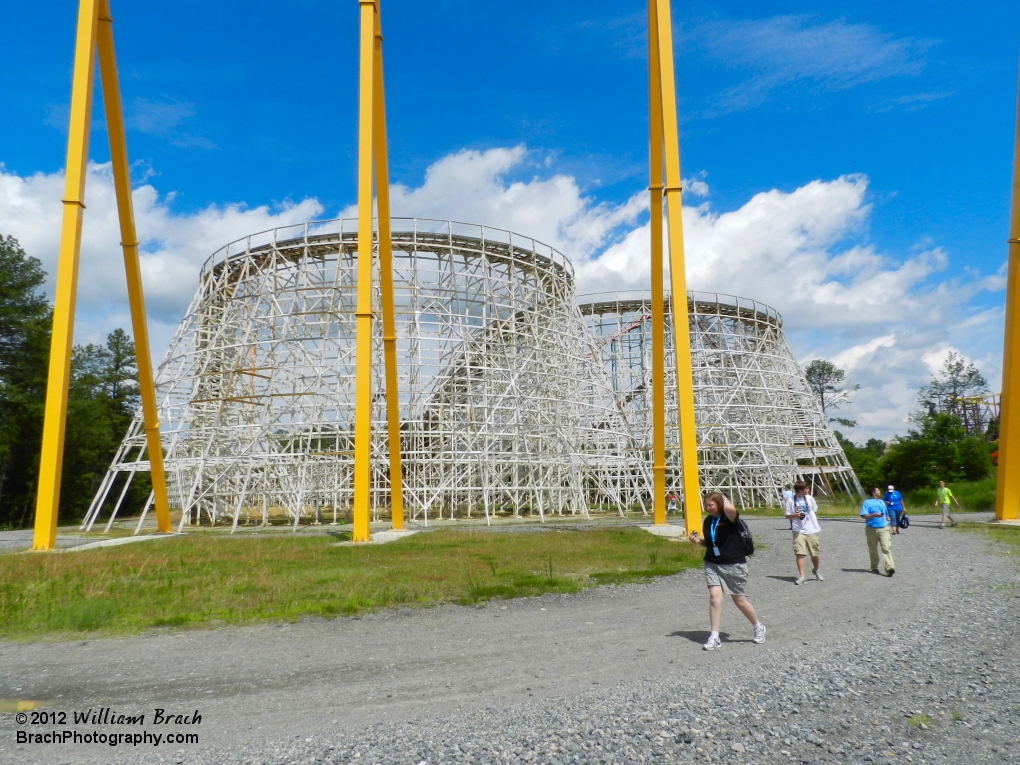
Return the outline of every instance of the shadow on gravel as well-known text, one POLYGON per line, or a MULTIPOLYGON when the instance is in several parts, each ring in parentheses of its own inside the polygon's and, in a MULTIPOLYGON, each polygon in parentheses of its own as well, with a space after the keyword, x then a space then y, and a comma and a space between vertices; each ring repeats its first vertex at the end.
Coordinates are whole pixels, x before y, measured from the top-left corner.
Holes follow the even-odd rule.
MULTIPOLYGON (((701 644, 707 642, 710 632, 706 630, 688 630, 684 631, 676 631, 668 634, 669 637, 683 637, 694 643, 701 644)), ((727 634, 720 632, 721 637, 727 634)))
MULTIPOLYGON (((668 634, 669 637, 683 637, 694 643, 701 645, 707 642, 710 634, 708 630, 689 630, 685 631, 676 631, 668 634)), ((750 638, 744 639, 739 639, 731 638, 730 634, 724 631, 720 631, 719 635, 723 643, 749 643, 753 642, 750 638)))
POLYGON ((844 523, 861 524, 863 523, 858 516, 836 517, 827 517, 821 516, 816 519, 821 523, 844 523))
POLYGON ((788 576, 768 575, 767 578, 790 583, 795 582, 797 577, 793 576, 788 576))
POLYGON ((853 568, 842 568, 841 571, 849 573, 862 573, 872 575, 879 575, 869 569, 853 568))

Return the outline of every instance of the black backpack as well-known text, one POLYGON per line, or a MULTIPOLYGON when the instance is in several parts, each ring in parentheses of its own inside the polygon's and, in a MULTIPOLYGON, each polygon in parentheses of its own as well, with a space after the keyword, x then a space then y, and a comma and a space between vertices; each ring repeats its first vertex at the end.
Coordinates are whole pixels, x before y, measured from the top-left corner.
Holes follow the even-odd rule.
POLYGON ((908 515, 904 512, 901 512, 899 520, 899 524, 898 524, 901 529, 905 529, 909 528, 910 522, 908 515))
POLYGON ((753 538, 750 530, 743 518, 738 515, 737 519, 738 537, 742 548, 745 555, 753 555, 755 551, 753 538))

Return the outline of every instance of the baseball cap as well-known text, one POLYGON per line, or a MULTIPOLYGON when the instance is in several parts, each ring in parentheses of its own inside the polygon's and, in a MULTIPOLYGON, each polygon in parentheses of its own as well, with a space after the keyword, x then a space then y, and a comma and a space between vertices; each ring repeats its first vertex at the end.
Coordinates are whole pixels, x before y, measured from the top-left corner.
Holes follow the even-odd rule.
POLYGON ((892 491, 894 490, 894 486, 893 485, 889 485, 887 488, 888 491, 892 491))

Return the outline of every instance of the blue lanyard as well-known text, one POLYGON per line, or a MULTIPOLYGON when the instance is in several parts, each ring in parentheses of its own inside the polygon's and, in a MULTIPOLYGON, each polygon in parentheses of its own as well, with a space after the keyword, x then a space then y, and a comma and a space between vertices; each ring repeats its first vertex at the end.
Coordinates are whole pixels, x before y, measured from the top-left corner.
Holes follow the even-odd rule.
POLYGON ((716 535, 716 529, 721 519, 722 518, 717 517, 713 519, 713 522, 710 526, 710 535, 713 548, 716 547, 715 537, 716 535))

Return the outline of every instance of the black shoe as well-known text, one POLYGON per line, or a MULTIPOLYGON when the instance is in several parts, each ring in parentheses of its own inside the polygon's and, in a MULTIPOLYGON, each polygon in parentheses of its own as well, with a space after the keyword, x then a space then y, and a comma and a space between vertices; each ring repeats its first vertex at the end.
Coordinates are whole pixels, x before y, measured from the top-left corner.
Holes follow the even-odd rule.
POLYGON ((888 570, 887 575, 888 577, 892 577, 895 573, 895 569, 893 568, 892 568, 888 570))

